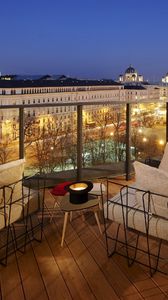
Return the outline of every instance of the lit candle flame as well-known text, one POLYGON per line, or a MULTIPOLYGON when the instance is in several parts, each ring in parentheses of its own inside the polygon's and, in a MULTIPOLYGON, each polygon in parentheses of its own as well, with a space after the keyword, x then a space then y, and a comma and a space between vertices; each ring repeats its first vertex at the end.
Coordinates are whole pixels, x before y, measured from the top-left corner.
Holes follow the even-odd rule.
POLYGON ((74 187, 71 189, 76 190, 84 190, 86 188, 84 187, 74 187))

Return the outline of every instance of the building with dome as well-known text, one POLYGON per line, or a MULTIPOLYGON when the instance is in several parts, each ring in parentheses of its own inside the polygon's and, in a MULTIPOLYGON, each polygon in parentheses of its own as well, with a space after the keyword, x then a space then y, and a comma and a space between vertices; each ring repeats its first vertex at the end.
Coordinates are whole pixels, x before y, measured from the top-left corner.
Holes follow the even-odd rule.
POLYGON ((136 82, 134 83, 143 82, 143 76, 138 74, 138 73, 132 65, 130 65, 126 70, 124 74, 125 75, 120 75, 119 78, 119 82, 124 83, 131 83, 136 82))
POLYGON ((168 73, 163 77, 162 78, 162 83, 164 83, 168 84, 168 73))

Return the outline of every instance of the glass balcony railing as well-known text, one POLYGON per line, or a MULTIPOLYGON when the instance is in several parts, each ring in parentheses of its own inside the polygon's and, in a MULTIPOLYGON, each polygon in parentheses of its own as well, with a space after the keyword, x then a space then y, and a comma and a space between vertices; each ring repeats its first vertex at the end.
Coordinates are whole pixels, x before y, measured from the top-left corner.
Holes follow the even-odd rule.
POLYGON ((60 178, 72 178, 76 179, 110 176, 125 174, 128 179, 132 171, 131 162, 135 160, 145 161, 148 157, 157 159, 161 158, 167 138, 166 139, 167 117, 167 107, 165 103, 138 103, 131 104, 119 103, 100 103, 90 102, 85 105, 85 103, 61 103, 26 105, 11 105, 0 107, 0 164, 20 158, 25 157, 26 161, 26 166, 25 175, 31 175, 39 172, 42 174, 50 174, 60 178))
POLYGON ((153 158, 160 159, 162 156, 166 141, 166 103, 143 103, 136 105, 132 105, 132 112, 131 123, 132 127, 131 134, 131 146, 133 154, 133 159, 140 160, 144 160, 149 157, 149 158, 153 158))
MULTIPOLYGON (((26 160, 27 172, 32 173, 32 172, 49 173, 59 172, 64 171, 71 170, 71 169, 75 170, 77 165, 76 159, 77 155, 76 146, 77 135, 76 130, 77 130, 76 117, 75 107, 73 105, 68 113, 61 112, 63 113, 54 114, 54 110, 48 108, 39 110, 39 108, 34 108, 34 116, 30 116, 29 114, 25 112, 24 117, 24 151, 26 160)), ((59 107, 63 112, 65 107, 59 107)))
POLYGON ((2 164, 12 160, 15 160, 19 158, 19 129, 18 131, 19 125, 19 121, 18 123, 19 117, 19 111, 18 109, 14 109, 10 108, 12 109, 6 109, 0 110, 0 164, 2 164))
POLYGON ((105 174, 125 173, 125 147, 126 125, 126 120, 125 105, 117 104, 115 105, 106 105, 92 108, 92 119, 88 119, 90 108, 91 107, 85 106, 83 110, 83 167, 92 170, 94 169, 95 174, 105 174))

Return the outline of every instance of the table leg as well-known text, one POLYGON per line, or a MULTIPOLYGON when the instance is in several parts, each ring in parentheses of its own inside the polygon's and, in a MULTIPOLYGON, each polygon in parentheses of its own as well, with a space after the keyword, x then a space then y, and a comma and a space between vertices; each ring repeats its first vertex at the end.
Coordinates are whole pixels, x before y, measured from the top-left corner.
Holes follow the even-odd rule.
POLYGON ((53 206, 50 218, 50 224, 52 220, 54 215, 54 211, 56 207, 60 207, 59 206, 57 202, 57 200, 55 200, 54 206, 53 206))
POLYGON ((70 213, 70 222, 72 222, 72 210, 70 213))
POLYGON ((99 209, 102 210, 103 209, 102 204, 102 197, 100 196, 98 196, 99 202, 99 209))
POLYGON ((101 235, 102 233, 102 232, 99 220, 98 216, 97 211, 94 211, 95 218, 100 232, 101 235))
POLYGON ((68 217, 68 212, 65 212, 64 219, 63 228, 62 232, 61 247, 63 247, 65 235, 67 225, 68 217))

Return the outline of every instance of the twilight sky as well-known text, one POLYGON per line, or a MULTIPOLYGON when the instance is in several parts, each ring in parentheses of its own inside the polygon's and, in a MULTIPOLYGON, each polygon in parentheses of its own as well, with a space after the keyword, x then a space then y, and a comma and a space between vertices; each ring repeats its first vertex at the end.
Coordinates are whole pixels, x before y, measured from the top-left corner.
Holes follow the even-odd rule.
POLYGON ((1 23, 0 32, 0 71, 4 74, 63 74, 76 77, 85 78, 109 78, 116 79, 131 64, 147 79, 154 81, 158 80, 168 72, 168 0, 67 0, 1 0, 0 9, 0 19, 1 23))

